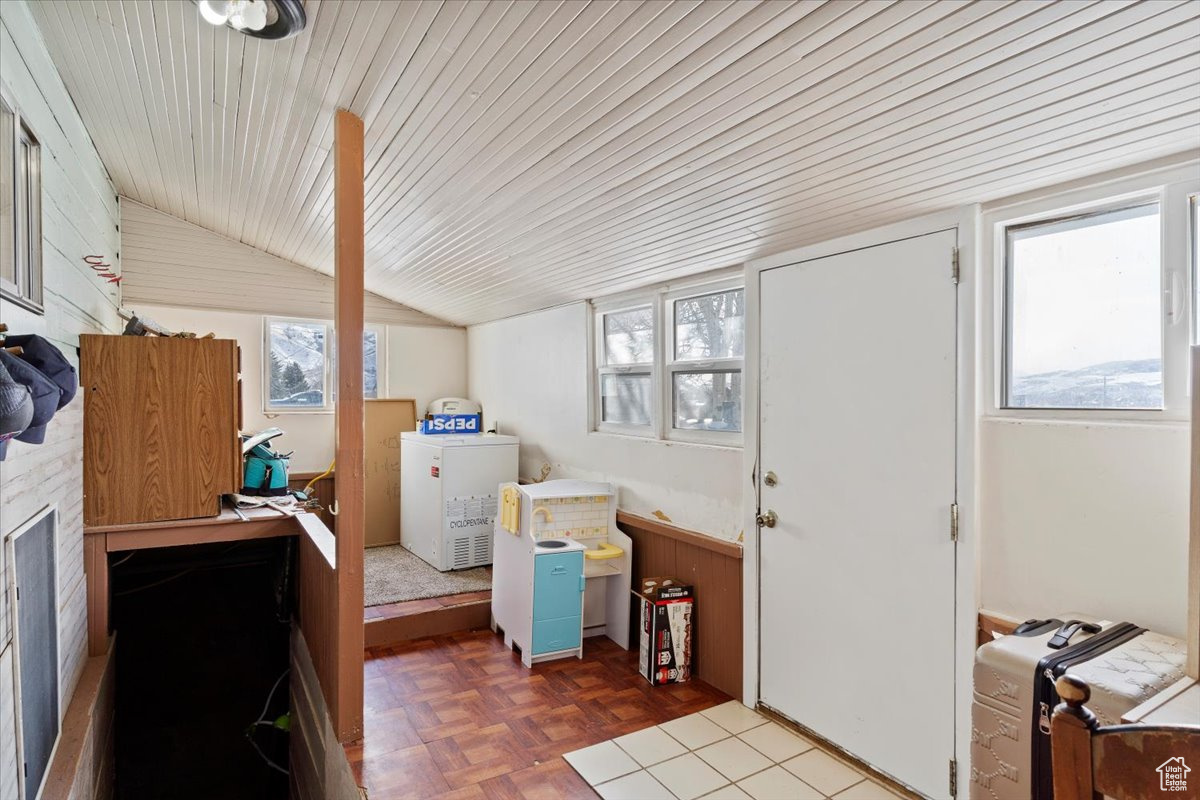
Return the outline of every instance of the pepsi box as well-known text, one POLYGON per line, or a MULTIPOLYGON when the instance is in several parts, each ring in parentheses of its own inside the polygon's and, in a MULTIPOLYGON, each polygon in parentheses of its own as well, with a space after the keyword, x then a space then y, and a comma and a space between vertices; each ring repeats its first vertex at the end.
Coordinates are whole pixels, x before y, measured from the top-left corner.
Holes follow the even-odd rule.
POLYGON ((694 595, 693 587, 673 578, 645 578, 637 590, 640 601, 639 630, 639 672, 653 685, 687 682, 690 678, 692 654, 694 595))
POLYGON ((481 414, 431 414, 420 421, 420 433, 432 435, 439 434, 478 434, 482 431, 481 414))

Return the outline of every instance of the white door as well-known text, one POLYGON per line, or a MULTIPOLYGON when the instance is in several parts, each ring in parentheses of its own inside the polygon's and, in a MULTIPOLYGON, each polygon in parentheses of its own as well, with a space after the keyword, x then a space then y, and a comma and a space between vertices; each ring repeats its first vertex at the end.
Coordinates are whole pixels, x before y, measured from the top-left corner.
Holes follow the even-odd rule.
POLYGON ((951 505, 955 502, 956 424, 956 287, 950 274, 957 233, 948 230, 773 269, 760 274, 760 504, 777 515, 776 527, 760 529, 760 701, 927 796, 945 797, 954 741, 954 655, 955 547, 950 534, 951 505), (762 476, 775 473, 774 487, 762 476))

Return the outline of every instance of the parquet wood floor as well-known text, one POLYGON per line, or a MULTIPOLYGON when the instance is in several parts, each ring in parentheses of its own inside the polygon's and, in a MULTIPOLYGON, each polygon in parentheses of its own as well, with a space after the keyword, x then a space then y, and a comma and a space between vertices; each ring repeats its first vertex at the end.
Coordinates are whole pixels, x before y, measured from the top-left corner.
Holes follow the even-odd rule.
POLYGON ((729 696, 697 680, 675 686, 651 687, 637 672, 637 651, 623 651, 604 636, 586 639, 584 659, 563 659, 524 669, 517 654, 506 648, 501 637, 484 630, 435 637, 366 650, 364 741, 345 749, 356 776, 371 800, 557 800, 597 796, 562 758, 562 754, 726 702, 729 696))

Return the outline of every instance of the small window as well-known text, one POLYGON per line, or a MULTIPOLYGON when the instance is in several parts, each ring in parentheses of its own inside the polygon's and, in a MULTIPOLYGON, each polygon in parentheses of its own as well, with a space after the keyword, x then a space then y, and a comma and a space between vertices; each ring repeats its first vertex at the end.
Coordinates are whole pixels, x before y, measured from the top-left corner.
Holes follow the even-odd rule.
POLYGON ((742 428, 742 373, 744 354, 745 306, 743 288, 678 298, 672 302, 674 331, 673 359, 668 368, 671 375, 672 427, 677 430, 740 432, 742 428))
MULTIPOLYGON (((264 410, 280 412, 331 411, 336 398, 335 375, 334 333, 332 324, 327 322, 267 318, 264 324, 268 394, 264 399, 264 410)), ((372 325, 363 331, 363 392, 365 398, 375 399, 386 395, 386 330, 384 326, 372 325)))
POLYGON ((602 302, 594 315, 596 369, 593 376, 594 430, 658 438, 728 445, 741 444, 745 323, 745 293, 739 279, 726 279, 680 289, 663 287, 617 305, 602 302))
POLYGON ((649 305, 600 314, 602 341, 599 375, 600 402, 599 421, 603 423, 644 428, 648 430, 653 425, 654 407, 653 379, 656 341, 654 307, 649 305))
POLYGON ((1160 215, 1158 202, 1152 202, 1006 228, 1006 372, 1005 407, 1051 409, 1161 409, 1163 405, 1163 316, 1161 294, 1160 215))
POLYGON ((265 405, 267 410, 303 411, 308 410, 323 411, 331 408, 333 403, 327 403, 327 357, 328 327, 325 323, 290 320, 271 320, 267 323, 269 391, 265 405))
POLYGON ((363 376, 364 398, 375 399, 379 397, 379 365, 380 361, 379 346, 380 337, 378 331, 373 329, 366 329, 363 335, 363 366, 364 372, 363 376))
POLYGON ((0 95, 0 293, 6 298, 39 313, 42 306, 40 146, 31 129, 4 97, 0 95))

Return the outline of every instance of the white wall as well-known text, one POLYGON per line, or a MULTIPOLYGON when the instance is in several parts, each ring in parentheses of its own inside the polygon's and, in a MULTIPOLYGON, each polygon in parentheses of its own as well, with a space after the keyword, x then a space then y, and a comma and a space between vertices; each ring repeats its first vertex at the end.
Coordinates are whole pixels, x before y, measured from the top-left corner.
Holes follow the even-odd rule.
POLYGON ((1189 276, 1187 194, 1200 190, 1200 167, 1194 152, 1165 163, 1122 170, 990 203, 982 219, 981 337, 979 450, 980 606, 1021 618, 1077 612, 1133 622, 1173 636, 1184 636, 1186 620, 1189 489, 1189 412, 1187 392, 1189 328, 1186 314, 1166 326, 1164 358, 1166 409, 1156 412, 1061 412, 1002 410, 996 405, 1001 345, 998 331, 1003 273, 1002 234, 996 228, 1010 221, 1060 213, 1117 197, 1159 195, 1163 210, 1163 269, 1189 276))
MULTIPOLYGON (((117 267, 115 256, 120 249, 118 208, 114 189, 24 2, 0 2, 0 78, 41 143, 44 301, 45 315, 36 315, 0 300, 0 317, 14 333, 38 333, 53 341, 76 367, 79 333, 118 331, 119 289, 99 278, 80 261, 83 254, 103 254, 117 267)), ((58 552, 61 708, 65 710, 81 673, 86 654, 86 609, 82 549, 82 395, 57 413, 41 446, 10 442, 7 460, 0 462, 0 535, 6 535, 50 503, 58 506, 60 523, 58 552)), ((0 798, 16 797, 15 728, 12 675, 13 649, 0 634, 0 798)), ((8 606, 0 601, 0 616, 7 618, 8 606)))
MULTIPOLYGON (((321 319, 331 319, 334 313, 334 278, 123 197, 121 202, 123 298, 127 306, 137 309, 144 305, 196 308, 321 319)), ((364 293, 364 316, 368 323, 441 326, 447 323, 368 291, 364 293)))
POLYGON ((680 526, 733 541, 741 534, 741 449, 666 442, 588 432, 588 306, 578 303, 468 328, 469 397, 482 403, 487 427, 498 421, 502 433, 519 435, 521 476, 538 477, 544 463, 551 464, 551 478, 576 478, 611 481, 618 486, 620 508, 647 516, 659 510, 680 526))
POLYGON ((1186 424, 1103 424, 987 418, 980 425, 982 552, 982 606, 1023 618, 1074 611, 1133 622, 1182 638, 1186 620, 1189 437, 1186 424))
MULTIPOLYGON (((237 339, 242 350, 243 422, 245 430, 257 430, 274 426, 286 432, 274 442, 278 450, 294 452, 290 467, 293 472, 323 471, 334 457, 334 415, 330 413, 300 412, 264 414, 263 409, 263 348, 262 315, 239 312, 156 306, 141 304, 136 310, 174 331, 213 332, 219 337, 237 339)), ((443 396, 463 396, 466 391, 466 330, 459 328, 416 327, 389 325, 387 329, 387 397, 415 398, 419 413, 430 400, 443 396)))
POLYGON ((389 325, 387 340, 387 372, 388 396, 396 398, 414 398, 418 415, 422 414, 431 401, 443 397, 467 397, 467 331, 463 328, 444 328, 389 325))

